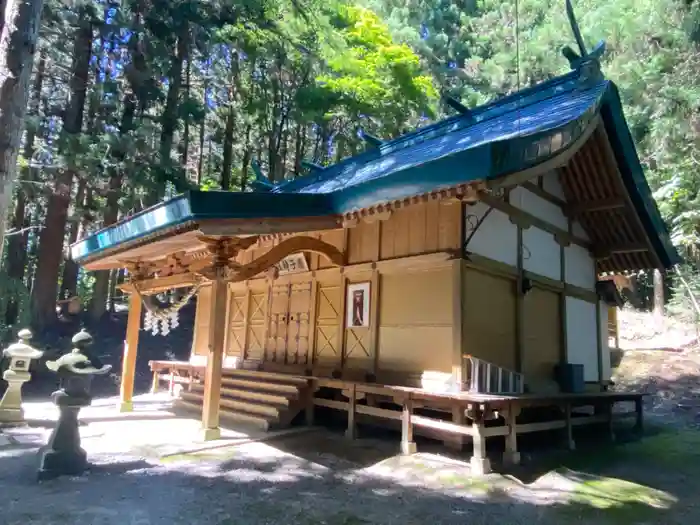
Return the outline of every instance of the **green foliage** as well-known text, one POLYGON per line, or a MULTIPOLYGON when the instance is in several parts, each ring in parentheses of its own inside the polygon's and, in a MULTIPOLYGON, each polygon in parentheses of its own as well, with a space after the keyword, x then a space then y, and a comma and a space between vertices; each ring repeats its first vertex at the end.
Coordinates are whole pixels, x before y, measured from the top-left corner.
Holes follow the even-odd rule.
POLYGON ((325 117, 347 117, 356 118, 365 115, 382 123, 384 128, 393 135, 400 133, 407 122, 406 115, 418 115, 425 113, 432 117, 436 115, 434 105, 437 93, 431 77, 422 73, 419 58, 407 44, 395 44, 387 27, 375 13, 365 8, 356 6, 341 6, 334 22, 346 44, 346 48, 330 56, 327 61, 330 71, 317 77, 317 81, 327 96, 336 103, 331 113, 325 117))
MULTIPOLYGON (((78 225, 82 236, 172 194, 194 185, 206 190, 219 189, 227 178, 231 189, 250 190, 253 160, 273 182, 304 175, 303 159, 325 165, 362 151, 366 146, 357 133, 359 129, 386 139, 451 113, 438 102, 438 94, 450 94, 470 108, 568 71, 569 65, 561 54, 561 46, 574 44, 563 0, 367 0, 255 0, 203 3, 192 0, 149 0, 145 3, 102 3, 89 0, 76 4, 47 0, 38 54, 47 60, 42 84, 33 83, 25 140, 19 162, 29 181, 22 185, 26 201, 15 217, 32 226, 44 225, 47 207, 59 170, 70 169, 89 191, 83 202, 77 202, 77 183, 71 189, 68 225, 78 225), (89 76, 84 86, 77 86, 71 68, 76 59, 75 37, 88 20, 92 29, 89 76), (82 89, 87 90, 81 133, 63 133, 66 104, 82 89)), ((585 41, 590 46, 602 38, 608 43, 602 69, 621 89, 625 112, 652 190, 672 231, 673 241, 687 257, 690 275, 700 267, 700 179, 697 175, 700 125, 700 4, 681 0, 575 0, 574 5, 585 41)), ((80 275, 77 292, 87 304, 93 286, 90 278, 80 275)), ((29 286, 36 259, 27 243, 28 260, 24 280, 29 286)))
POLYGON ((4 342, 15 336, 19 330, 28 326, 31 316, 29 298, 29 292, 23 282, 8 276, 6 272, 0 270, 0 341, 4 342), (7 325, 8 314, 9 309, 14 311, 16 315, 14 324, 7 325))

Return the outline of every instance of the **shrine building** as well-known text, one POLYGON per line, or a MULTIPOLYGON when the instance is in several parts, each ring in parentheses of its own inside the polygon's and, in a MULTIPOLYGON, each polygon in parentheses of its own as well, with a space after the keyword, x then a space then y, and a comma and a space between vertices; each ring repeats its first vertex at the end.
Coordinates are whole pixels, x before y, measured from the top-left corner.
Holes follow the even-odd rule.
POLYGON ((393 425, 402 430, 401 447, 406 454, 415 450, 414 431, 457 448, 472 444, 474 469, 487 473, 486 438, 505 439, 505 459, 518 462, 517 435, 560 427, 567 442, 573 446, 573 426, 593 423, 612 429, 612 403, 634 401, 641 427, 641 395, 612 393, 607 304, 614 302, 611 275, 672 267, 680 261, 653 199, 624 116, 617 87, 602 75, 599 62, 602 46, 588 54, 573 23, 581 53, 567 49, 571 72, 473 109, 449 99, 456 115, 388 141, 369 139, 367 151, 329 166, 312 166, 310 174, 274 185, 259 177, 252 192, 189 191, 92 234, 71 246, 72 258, 89 271, 128 268, 130 303, 122 374, 121 410, 130 410, 140 329, 168 331, 179 307, 196 296, 196 316, 190 360, 186 362, 152 361, 155 387, 164 378, 176 395, 175 406, 201 415, 204 437, 215 440, 221 424, 243 424, 265 429, 287 427, 301 418, 311 422, 318 407, 347 413, 349 438, 359 422, 393 425), (559 415, 543 422, 527 419, 532 407, 555 407, 559 415), (181 287, 184 293, 177 303, 165 307, 151 296, 181 287))

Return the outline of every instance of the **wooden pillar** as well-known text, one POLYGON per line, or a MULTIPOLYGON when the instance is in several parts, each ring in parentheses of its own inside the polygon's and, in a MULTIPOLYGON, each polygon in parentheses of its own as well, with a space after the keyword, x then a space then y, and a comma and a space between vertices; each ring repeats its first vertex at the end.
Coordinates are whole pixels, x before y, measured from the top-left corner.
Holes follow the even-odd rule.
POLYGON ((416 445, 413 439, 413 432, 412 415, 413 407, 410 397, 405 400, 403 405, 402 422, 401 453, 407 455, 415 454, 417 452, 416 445))
POLYGON ((473 450, 473 454, 470 460, 471 469, 473 474, 478 475, 483 475, 491 472, 491 465, 486 453, 486 437, 484 434, 485 429, 484 418, 484 411, 479 407, 474 410, 475 418, 472 425, 473 450))
POLYGON ((129 310, 127 324, 126 337, 124 345, 120 392, 120 402, 118 407, 120 412, 129 412, 133 410, 133 394, 138 343, 141 320, 142 303, 139 295, 135 293, 131 293, 129 301, 129 310))
POLYGON ((640 395, 639 397, 635 398, 635 407, 636 417, 635 430, 640 433, 644 432, 643 431, 643 399, 640 395))
POLYGON ((205 384, 202 419, 203 438, 206 441, 220 438, 219 417, 221 383, 226 327, 226 314, 227 284, 221 276, 220 272, 212 282, 209 334, 209 349, 205 377, 205 384))
POLYGON ((452 374, 456 384, 459 386, 459 391, 463 391, 463 384, 466 378, 464 376, 464 347, 463 343, 464 339, 463 329, 464 325, 464 312, 465 308, 464 301, 464 270, 461 258, 453 262, 452 273, 452 374))
POLYGON ((508 433, 506 437, 504 458, 504 462, 514 465, 520 464, 521 459, 520 454, 517 448, 517 429, 516 420, 518 413, 519 415, 520 408, 510 404, 506 414, 506 422, 508 429, 508 433))
POLYGON ((516 294, 515 298, 516 306, 515 318, 516 340, 515 370, 521 374, 523 370, 524 356, 524 302, 525 298, 523 294, 524 266, 523 243, 523 227, 517 224, 517 265, 516 294))
POLYGON ((305 394, 305 421, 308 426, 313 426, 315 421, 314 395, 316 388, 316 380, 310 379, 308 382, 307 388, 305 394))
POLYGON ((572 425, 572 408, 570 403, 566 403, 564 407, 565 419, 565 441, 566 447, 570 450, 575 450, 576 446, 573 438, 572 425))
POLYGON ((613 413, 614 402, 610 401, 606 407, 607 425, 609 437, 610 441, 614 442, 616 438, 614 431, 614 411, 613 413))
POLYGON ((348 419, 347 428, 345 433, 345 437, 349 439, 355 439, 356 435, 356 425, 355 421, 356 417, 356 403, 357 399, 356 390, 356 385, 354 382, 351 387, 349 392, 348 415, 348 419))
POLYGON ((160 383, 159 371, 155 370, 153 373, 152 384, 151 388, 150 393, 153 394, 157 393, 159 389, 159 381, 160 383))

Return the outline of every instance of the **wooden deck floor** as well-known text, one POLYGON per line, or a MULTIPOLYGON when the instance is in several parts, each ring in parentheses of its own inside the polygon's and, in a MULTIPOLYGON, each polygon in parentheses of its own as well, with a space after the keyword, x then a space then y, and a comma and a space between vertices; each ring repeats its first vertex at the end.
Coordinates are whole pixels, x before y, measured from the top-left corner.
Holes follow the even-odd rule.
MULTIPOLYGON (((637 429, 641 430, 643 422, 643 395, 638 393, 600 392, 497 395, 462 392, 436 392, 414 387, 358 382, 322 377, 285 374, 233 368, 223 368, 223 375, 246 377, 251 380, 270 381, 291 379, 306 381, 308 386, 306 417, 308 423, 313 423, 314 407, 322 407, 347 412, 347 438, 354 438, 358 422, 364 418, 401 425, 401 451, 406 454, 415 453, 414 431, 443 441, 446 445, 460 449, 471 442, 473 450, 471 464, 476 473, 490 472, 491 468, 486 452, 486 440, 494 438, 505 439, 504 463, 517 463, 521 460, 517 445, 518 434, 561 429, 564 445, 574 449, 573 428, 584 425, 598 424, 605 428, 610 439, 614 439, 613 418, 635 415, 637 429), (544 421, 528 422, 521 419, 522 410, 535 407, 552 407, 557 414, 544 421), (633 412, 618 414, 613 413, 613 404, 632 401, 636 406, 633 412), (589 412, 579 412, 581 407, 589 407, 589 412), (446 417, 434 416, 441 413, 446 417)), ((152 361, 150 365, 154 375, 154 391, 162 380, 167 381, 172 394, 176 383, 193 384, 203 381, 205 367, 187 362, 165 361, 152 361)))

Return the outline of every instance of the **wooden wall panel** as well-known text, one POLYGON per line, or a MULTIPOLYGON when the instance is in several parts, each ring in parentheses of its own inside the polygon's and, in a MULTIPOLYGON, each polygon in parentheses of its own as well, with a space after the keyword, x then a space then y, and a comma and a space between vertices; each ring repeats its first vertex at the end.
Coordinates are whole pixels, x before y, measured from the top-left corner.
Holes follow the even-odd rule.
POLYGON ((453 272, 449 266, 438 270, 417 271, 408 273, 394 273, 382 275, 380 283, 380 299, 378 339, 378 368, 382 371, 396 371, 420 374, 425 371, 452 372, 453 335, 452 330, 453 305, 451 300, 453 272))
POLYGON ((460 236, 462 216, 462 207, 457 203, 436 202, 439 210, 438 250, 442 251, 460 248, 461 236, 460 236))
POLYGON ((331 368, 339 368, 341 364, 341 350, 338 344, 339 339, 338 332, 341 328, 341 292, 339 279, 335 284, 325 284, 319 283, 316 296, 316 319, 315 326, 316 334, 313 352, 313 366, 327 366, 331 368))
POLYGON ((379 256, 379 238, 380 222, 376 221, 371 223, 361 222, 356 226, 348 229, 348 247, 347 260, 349 264, 353 264, 365 262, 377 261, 379 256))
MULTIPOLYGON (((330 244, 342 251, 344 249, 343 242, 345 232, 341 229, 321 232, 319 236, 321 240, 330 244)), ((311 268, 318 269, 328 268, 334 266, 327 259, 317 254, 312 254, 317 260, 316 266, 311 268)))
POLYGON ((269 292, 266 279, 251 283, 249 302, 246 340, 245 359, 257 361, 262 361, 264 357, 264 352, 267 334, 267 315, 269 292))
POLYGON ((523 371, 528 389, 533 392, 555 392, 559 390, 554 377, 554 367, 560 362, 561 348, 561 319, 559 303, 559 294, 535 287, 524 297, 523 318, 523 371))
POLYGON ((209 350, 208 346, 209 342, 209 335, 211 300, 211 286, 202 286, 197 293, 197 299, 194 330, 191 356, 208 356, 209 350))
POLYGON ((463 342, 466 353, 515 371, 516 360, 515 283, 513 279, 491 275, 468 267, 463 274, 464 296, 464 319, 463 342))
POLYGON ((243 287, 239 286, 235 289, 229 291, 229 298, 227 320, 228 329, 226 336, 226 355, 239 357, 243 358, 246 341, 249 296, 248 291, 243 287))

